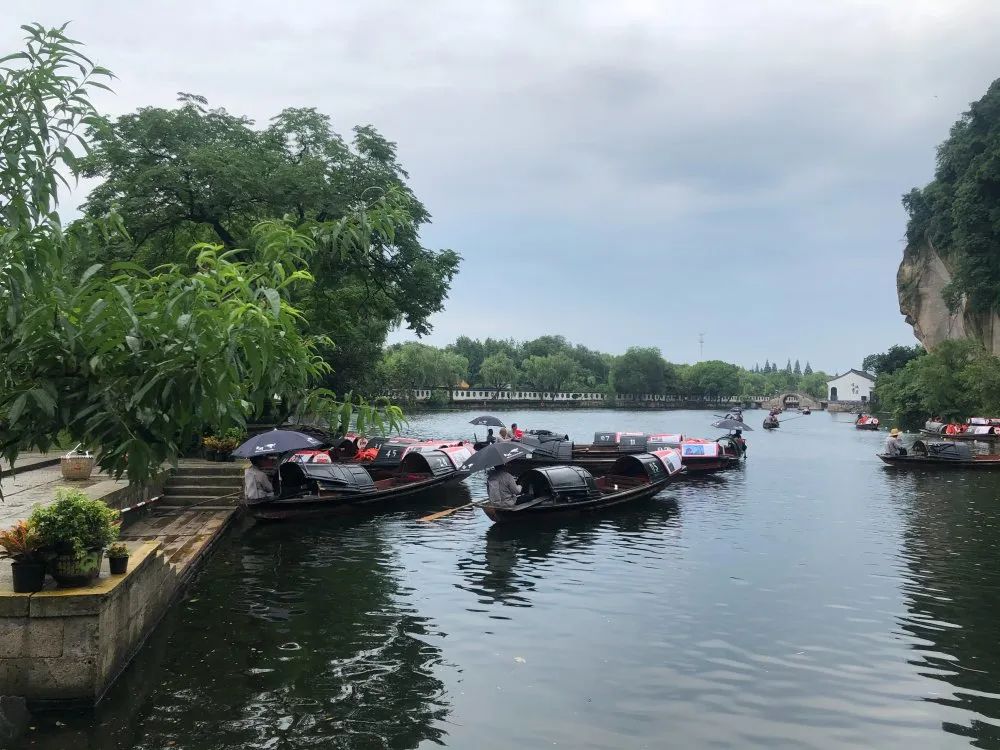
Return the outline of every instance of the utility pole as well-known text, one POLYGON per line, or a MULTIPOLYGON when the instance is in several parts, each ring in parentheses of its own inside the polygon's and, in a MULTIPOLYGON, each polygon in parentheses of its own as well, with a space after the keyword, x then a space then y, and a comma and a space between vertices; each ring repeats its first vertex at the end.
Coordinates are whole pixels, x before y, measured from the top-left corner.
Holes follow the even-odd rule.
POLYGON ((704 333, 699 333, 699 347, 700 351, 699 360, 703 360, 704 335, 704 333))

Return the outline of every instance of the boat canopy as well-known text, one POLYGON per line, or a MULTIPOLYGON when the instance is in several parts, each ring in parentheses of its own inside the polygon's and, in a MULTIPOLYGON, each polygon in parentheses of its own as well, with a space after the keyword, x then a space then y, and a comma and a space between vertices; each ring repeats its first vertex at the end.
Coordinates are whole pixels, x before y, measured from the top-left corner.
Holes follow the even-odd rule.
POLYGON ((572 460, 573 442, 560 436, 542 437, 531 435, 527 435, 521 439, 521 443, 532 451, 533 456, 541 458, 570 462, 572 460))
POLYGON ((622 455, 615 460, 608 473, 612 475, 633 477, 644 477, 650 482, 657 482, 666 478, 667 474, 663 464, 654 455, 647 453, 622 455))
POLYGON ((528 496, 538 497, 551 496, 556 503, 569 503, 585 501, 591 499, 599 494, 594 477, 586 470, 576 466, 554 466, 532 469, 521 475, 518 482, 528 496))
POLYGON ((681 471, 683 467, 682 459, 680 451, 674 448, 666 448, 652 451, 652 453, 663 465, 669 476, 672 476, 681 471))
POLYGON ((678 448, 684 440, 683 434, 653 434, 648 436, 647 441, 647 450, 654 453, 659 450, 666 448, 678 448))
POLYGON ((940 434, 944 432, 946 426, 945 423, 940 422, 932 420, 928 420, 925 424, 925 430, 933 433, 940 434))
POLYGON ((428 474, 435 477, 443 476, 455 472, 456 468, 446 453, 441 450, 422 450, 408 452, 403 458, 400 464, 400 472, 405 473, 428 474))
POLYGON ((376 456, 372 461, 370 465, 374 468, 390 469, 399 466, 403 456, 407 449, 417 441, 407 438, 394 438, 385 442, 380 445, 376 456))
POLYGON ((913 451, 914 455, 920 455, 924 454, 929 458, 933 458, 945 460, 968 461, 974 460, 974 456, 968 444, 963 443, 947 442, 927 443, 925 444, 921 441, 916 441, 913 446, 913 451))
POLYGON ((687 458, 695 458, 716 457, 720 455, 721 447, 718 443, 712 442, 683 442, 680 448, 682 457, 687 458))
POLYGON ((622 452, 645 452, 647 437, 645 433, 637 432, 597 432, 594 437, 593 446, 610 447, 616 447, 622 452))
POLYGON ((362 466, 356 464, 318 463, 301 463, 294 461, 286 461, 279 468, 281 496, 297 495, 314 481, 320 491, 336 491, 350 494, 354 493, 361 494, 375 491, 375 486, 371 476, 362 466))
POLYGON ((995 428, 992 426, 984 424, 976 425, 969 425, 971 426, 967 429, 966 434, 985 435, 995 434, 995 428))

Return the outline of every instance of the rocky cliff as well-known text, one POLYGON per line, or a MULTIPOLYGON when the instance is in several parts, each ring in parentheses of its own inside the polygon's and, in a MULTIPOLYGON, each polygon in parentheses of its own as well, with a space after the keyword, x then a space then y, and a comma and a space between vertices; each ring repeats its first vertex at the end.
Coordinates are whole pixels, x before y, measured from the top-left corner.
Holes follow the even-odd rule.
POLYGON ((1000 315, 974 313, 965 309, 964 305, 954 312, 950 312, 942 296, 942 291, 952 278, 948 265, 938 252, 931 246, 925 244, 917 247, 907 246, 897 274, 897 290, 901 312, 912 327, 916 337, 929 351, 944 339, 967 338, 977 338, 991 354, 1000 355, 1000 315))

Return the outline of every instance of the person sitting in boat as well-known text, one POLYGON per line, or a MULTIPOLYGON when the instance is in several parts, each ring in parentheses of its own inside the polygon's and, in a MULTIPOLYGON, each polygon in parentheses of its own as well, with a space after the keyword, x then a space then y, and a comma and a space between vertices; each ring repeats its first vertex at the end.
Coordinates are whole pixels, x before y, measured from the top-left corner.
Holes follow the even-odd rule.
POLYGON ((497 439, 492 428, 488 428, 486 437, 485 442, 487 445, 495 443, 497 439))
POLYGON ((245 470, 244 485, 244 497, 248 505, 274 499, 275 493, 269 474, 264 470, 273 463, 269 458, 257 456, 250 459, 250 466, 245 470))
POLYGON ((510 440, 509 434, 506 428, 502 427, 499 432, 498 442, 505 442, 510 440))
POLYGON ((893 428, 890 433, 885 442, 885 455, 890 456, 904 456, 908 453, 902 445, 901 434, 899 429, 893 428))
POLYGON ((747 444, 745 440, 742 435, 742 430, 735 430, 733 434, 733 439, 740 451, 741 455, 746 453, 747 448, 747 444))
POLYGON ((522 489, 513 476, 504 465, 491 468, 488 474, 487 481, 488 498, 491 506, 496 507, 512 507, 516 504, 517 498, 521 493, 522 489))
POLYGON ((954 435, 958 434, 958 427, 954 422, 950 421, 945 429, 945 434, 950 435, 954 435))
POLYGON ((512 423, 511 428, 511 440, 519 440, 524 436, 524 431, 519 428, 516 423, 512 423))

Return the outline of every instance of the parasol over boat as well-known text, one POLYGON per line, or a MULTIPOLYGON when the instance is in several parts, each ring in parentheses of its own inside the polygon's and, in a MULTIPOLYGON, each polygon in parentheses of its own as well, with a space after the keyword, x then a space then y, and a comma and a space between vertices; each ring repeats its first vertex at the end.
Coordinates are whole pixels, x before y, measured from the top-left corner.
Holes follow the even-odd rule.
POLYGON ((520 458, 530 458, 532 454, 532 446, 506 441, 502 441, 485 446, 477 451, 461 466, 461 470, 473 473, 486 470, 498 466, 503 465, 520 458))
POLYGON ((752 431, 752 428, 741 421, 727 418, 713 422, 711 426, 721 429, 730 430, 752 431))
POLYGON ((315 449, 326 445, 322 440, 302 432, 275 428, 250 438, 232 452, 234 457, 249 458, 256 456, 274 455, 287 453, 293 451, 315 449))
POLYGON ((507 427, 502 421, 495 417, 490 415, 482 415, 470 421, 471 425, 479 426, 498 427, 507 427))

